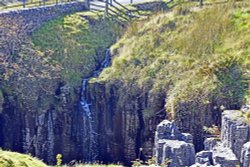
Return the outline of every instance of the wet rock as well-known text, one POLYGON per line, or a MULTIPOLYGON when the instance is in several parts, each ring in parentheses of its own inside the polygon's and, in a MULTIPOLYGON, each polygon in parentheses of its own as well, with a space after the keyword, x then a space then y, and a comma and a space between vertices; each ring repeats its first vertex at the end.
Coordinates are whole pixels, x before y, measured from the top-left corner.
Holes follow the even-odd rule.
POLYGON ((98 140, 99 160, 105 163, 116 162, 122 162, 127 166, 131 165, 131 161, 133 161, 139 157, 143 160, 153 155, 153 146, 155 145, 154 138, 156 129, 159 122, 165 118, 165 113, 163 109, 165 104, 164 101, 164 94, 156 93, 158 94, 150 93, 143 93, 138 89, 134 90, 124 94, 128 90, 119 85, 107 84, 101 82, 99 83, 90 83, 88 86, 87 95, 89 99, 90 107, 93 114, 93 118, 96 123, 98 136, 98 140))
POLYGON ((242 167, 249 167, 250 165, 250 141, 248 142, 245 144, 244 144, 242 149, 240 163, 241 161, 242 167))

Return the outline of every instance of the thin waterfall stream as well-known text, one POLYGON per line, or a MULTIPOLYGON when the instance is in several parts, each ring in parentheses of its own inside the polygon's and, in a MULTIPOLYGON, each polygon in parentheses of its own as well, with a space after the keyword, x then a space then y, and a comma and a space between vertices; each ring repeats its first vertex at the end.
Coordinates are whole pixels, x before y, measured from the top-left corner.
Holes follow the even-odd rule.
POLYGON ((93 113, 91 112, 90 105, 88 102, 87 96, 88 82, 90 78, 97 78, 103 70, 105 68, 111 65, 111 58, 110 51, 108 48, 105 53, 105 57, 98 69, 93 72, 91 76, 83 79, 82 82, 80 105, 82 110, 83 126, 83 142, 82 146, 84 151, 87 155, 85 155, 86 157, 85 161, 90 162, 94 162, 96 159, 98 155, 97 144, 97 133, 94 126, 95 124, 93 117, 93 113))

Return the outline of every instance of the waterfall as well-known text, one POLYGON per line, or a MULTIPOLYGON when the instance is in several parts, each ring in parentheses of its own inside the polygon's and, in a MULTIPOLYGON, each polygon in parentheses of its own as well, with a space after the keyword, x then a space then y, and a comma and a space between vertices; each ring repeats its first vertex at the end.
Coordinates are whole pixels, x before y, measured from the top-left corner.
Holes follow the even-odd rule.
POLYGON ((98 135, 95 129, 95 123, 93 117, 93 113, 91 112, 90 105, 88 102, 87 95, 88 82, 90 78, 96 78, 99 76, 103 69, 109 66, 111 62, 111 58, 110 51, 107 49, 105 53, 105 57, 98 68, 93 72, 91 76, 83 79, 82 82, 81 94, 80 103, 82 113, 83 123, 83 131, 82 133, 83 141, 82 149, 84 150, 83 152, 87 154, 85 160, 85 161, 90 162, 94 162, 96 159, 98 155, 97 142, 97 137, 98 135))

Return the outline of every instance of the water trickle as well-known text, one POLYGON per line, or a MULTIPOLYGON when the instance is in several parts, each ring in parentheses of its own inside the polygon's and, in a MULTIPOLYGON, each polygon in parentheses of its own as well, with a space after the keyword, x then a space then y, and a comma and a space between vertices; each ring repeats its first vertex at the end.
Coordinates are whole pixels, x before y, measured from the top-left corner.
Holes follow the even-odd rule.
POLYGON ((97 138, 98 134, 96 132, 95 127, 95 123, 93 117, 93 113, 91 112, 90 105, 88 102, 87 95, 88 82, 90 78, 95 78, 99 76, 103 69, 109 66, 111 62, 111 57, 110 52, 107 48, 104 60, 103 60, 100 65, 98 69, 93 72, 91 76, 83 79, 82 82, 81 94, 80 105, 82 110, 83 126, 83 134, 82 132, 83 141, 82 142, 83 152, 88 155, 84 155, 85 157, 85 161, 90 162, 94 162, 96 159, 98 155, 97 142, 97 138))

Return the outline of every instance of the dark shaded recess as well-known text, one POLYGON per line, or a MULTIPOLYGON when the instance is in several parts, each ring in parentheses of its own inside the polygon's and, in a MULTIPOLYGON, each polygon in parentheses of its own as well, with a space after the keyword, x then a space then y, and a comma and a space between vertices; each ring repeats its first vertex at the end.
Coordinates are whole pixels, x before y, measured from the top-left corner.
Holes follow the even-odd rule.
POLYGON ((138 98, 137 99, 138 107, 137 114, 139 122, 139 125, 137 129, 136 140, 136 149, 135 147, 136 155, 137 157, 142 160, 145 160, 145 158, 143 154, 142 155, 142 150, 139 149, 141 148, 144 141, 144 137, 143 132, 144 134, 145 125, 143 115, 143 105, 142 105, 144 101, 143 96, 138 98))
POLYGON ((2 147, 7 150, 10 150, 19 152, 23 152, 22 145, 23 142, 22 129, 24 129, 23 124, 24 126, 24 120, 23 118, 24 114, 23 114, 17 110, 18 108, 18 101, 16 96, 11 96, 11 97, 5 94, 4 93, 4 98, 3 109, 2 113, 0 115, 0 121, 1 119, 0 126, 0 147, 2 147))
POLYGON ((61 87, 62 87, 66 84, 63 82, 59 82, 58 86, 55 92, 55 95, 58 96, 61 94, 61 87))
POLYGON ((4 123, 3 115, 1 113, 0 116, 0 147, 3 147, 4 141, 4 131, 3 127, 4 123))

